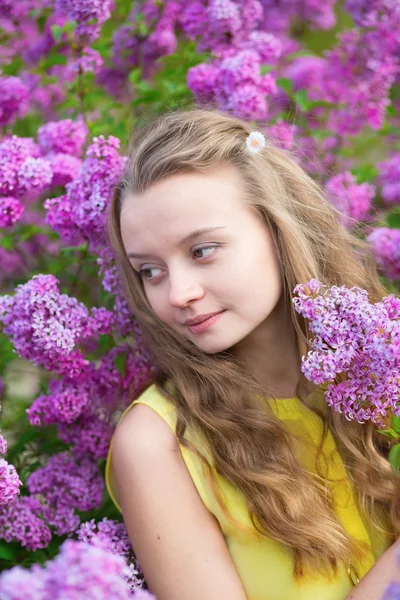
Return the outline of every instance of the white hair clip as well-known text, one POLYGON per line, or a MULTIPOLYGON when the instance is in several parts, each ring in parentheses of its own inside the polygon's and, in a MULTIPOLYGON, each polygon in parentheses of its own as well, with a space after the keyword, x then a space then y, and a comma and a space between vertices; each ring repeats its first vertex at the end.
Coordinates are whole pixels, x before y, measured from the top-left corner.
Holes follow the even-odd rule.
POLYGON ((261 151, 264 147, 266 142, 264 135, 258 131, 254 131, 249 134, 246 140, 246 144, 248 149, 251 153, 257 153, 261 151))

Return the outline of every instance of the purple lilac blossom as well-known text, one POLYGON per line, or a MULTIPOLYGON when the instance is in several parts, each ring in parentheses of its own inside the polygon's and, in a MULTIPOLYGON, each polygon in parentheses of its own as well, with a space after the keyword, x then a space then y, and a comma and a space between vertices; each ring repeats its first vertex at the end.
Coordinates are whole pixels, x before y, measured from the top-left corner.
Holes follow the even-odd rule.
POLYGON ((400 336, 400 300, 391 294, 375 304, 369 303, 367 290, 334 286, 328 288, 314 279, 305 284, 297 285, 294 292, 298 296, 293 299, 295 309, 307 320, 311 332, 315 336, 310 340, 311 350, 302 361, 302 371, 309 380, 319 384, 330 381, 325 394, 327 404, 350 420, 355 420, 361 423, 370 420, 380 427, 384 426, 384 418, 393 414, 400 417, 400 362, 399 358, 400 336), (338 374, 346 374, 346 379, 338 383, 334 380, 338 374))
MULTIPOLYGON (((6 454, 7 450, 7 440, 2 436, 4 435, 0 434, 0 454, 6 454)), ((1 393, 0 391, 0 395, 1 397, 1 393)))
POLYGON ((14 541, 19 543, 28 550, 36 550, 47 547, 51 540, 52 536, 50 529, 43 520, 43 508, 39 500, 31 496, 20 496, 15 498, 0 511, 0 538, 8 542, 14 541))
POLYGON ((386 277, 395 281, 400 281, 400 230, 384 227, 380 228, 375 228, 372 232, 368 234, 367 239, 373 250, 379 267, 383 272, 386 277))
POLYGON ((10 503, 13 498, 20 493, 20 486, 22 486, 22 483, 18 475, 14 466, 10 464, 4 459, 0 457, 0 508, 10 503))
POLYGON ((70 118, 58 121, 50 121, 40 127, 37 134, 38 144, 43 154, 54 154, 61 153, 79 158, 81 157, 88 132, 84 121, 80 119, 73 121, 70 118))
POLYGON ((295 136, 298 130, 296 126, 281 119, 278 119, 274 124, 269 127, 267 132, 273 139, 275 144, 281 148, 286 150, 290 150, 294 145, 295 136))
POLYGON ((90 250, 95 253, 107 244, 106 229, 106 218, 112 192, 121 175, 126 159, 119 155, 118 150, 120 143, 118 139, 112 136, 106 139, 101 136, 93 139, 92 144, 88 147, 86 158, 81 166, 79 176, 66 186, 66 195, 58 198, 52 198, 45 201, 44 205, 48 212, 46 220, 59 234, 69 240, 78 234, 83 235, 90 244, 90 250))
POLYGON ((76 59, 69 63, 68 68, 68 72, 72 74, 91 73, 98 73, 101 69, 103 64, 103 60, 100 54, 92 48, 88 47, 83 49, 80 57, 76 59))
POLYGON ((61 186, 63 187, 68 183, 78 177, 80 168, 82 161, 77 157, 64 153, 48 154, 45 158, 49 161, 53 173, 53 177, 51 183, 51 187, 61 186))
POLYGON ((50 186, 53 178, 53 174, 50 162, 43 158, 38 158, 28 157, 22 164, 19 169, 17 175, 17 185, 15 193, 22 197, 27 194, 36 198, 47 188, 50 186))
POLYGON ((382 189, 382 198, 386 205, 400 204, 400 153, 396 153, 386 160, 378 164, 378 167, 380 171, 379 178, 379 183, 382 189))
MULTIPOLYGON (((63 452, 51 456, 45 466, 37 469, 28 476, 26 484, 29 491, 32 495, 39 494, 43 496, 46 502, 43 509, 48 523, 54 526, 58 523, 64 528, 63 534, 71 531, 79 525, 79 519, 73 520, 73 511, 88 511, 101 506, 104 481, 101 473, 95 461, 87 457, 77 458, 63 452), (65 531, 65 522, 58 520, 58 514, 60 510, 62 514, 67 513, 70 529, 65 531)), ((58 528, 58 535, 62 533, 58 528)))
POLYGON ((76 21, 78 25, 73 33, 76 38, 81 38, 89 43, 93 41, 99 36, 101 27, 105 21, 109 19, 111 15, 111 0, 56 0, 55 5, 56 10, 67 15, 72 20, 76 21))
POLYGON ((398 582, 392 582, 386 589, 383 597, 382 600, 400 600, 400 583, 398 582))
POLYGON ((145 590, 139 590, 133 594, 123 577, 125 562, 123 558, 103 548, 75 540, 66 540, 60 548, 60 552, 53 560, 49 561, 43 566, 33 565, 30 570, 25 570, 20 567, 15 567, 8 571, 3 572, 0 576, 0 595, 3 600, 22 600, 28 597, 32 600, 63 600, 67 599, 82 600, 128 600, 136 598, 140 600, 156 600, 154 596, 145 590))
POLYGON ((5 197, 0 197, 0 228, 9 228, 14 226, 16 222, 20 219, 24 210, 24 207, 19 200, 13 197, 7 196, 5 197))
POLYGON ((139 589, 143 586, 144 578, 138 562, 133 556, 133 550, 124 523, 113 521, 105 517, 103 520, 96 523, 94 519, 90 521, 82 523, 76 533, 79 540, 108 550, 124 558, 126 562, 126 567, 124 570, 123 576, 132 591, 139 589))
POLYGON ((367 183, 357 184, 355 177, 348 171, 346 171, 331 178, 326 184, 325 189, 331 202, 341 214, 341 220, 344 226, 349 228, 354 226, 360 221, 368 220, 370 216, 371 204, 375 194, 375 186, 367 183))
MULTIPOLYGON (((18 285, 14 296, 5 295, 0 298, 0 319, 3 323, 5 333, 13 344, 16 351, 20 356, 57 373, 77 378, 86 368, 88 363, 81 352, 76 346, 81 339, 104 333, 109 333, 113 318, 111 314, 100 322, 96 321, 97 310, 91 314, 87 308, 75 298, 59 293, 57 279, 51 275, 36 275, 25 284, 18 285)), ((104 310, 99 314, 105 315, 104 310)))
POLYGON ((15 196, 18 192, 18 175, 21 167, 26 160, 30 158, 36 158, 40 156, 40 149, 35 143, 32 138, 20 138, 14 135, 4 139, 0 144, 0 195, 6 196, 9 195, 15 196))
POLYGON ((16 119, 24 117, 28 110, 29 104, 29 90, 19 77, 9 76, 7 77, 0 77, 0 126, 9 125, 14 123, 16 119))

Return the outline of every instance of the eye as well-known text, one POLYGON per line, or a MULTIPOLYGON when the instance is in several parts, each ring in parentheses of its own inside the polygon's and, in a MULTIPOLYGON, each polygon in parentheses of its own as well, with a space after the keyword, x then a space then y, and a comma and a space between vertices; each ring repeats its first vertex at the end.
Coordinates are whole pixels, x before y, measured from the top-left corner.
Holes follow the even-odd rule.
POLYGON ((193 255, 195 255, 195 258, 206 258, 213 254, 213 251, 217 249, 219 247, 216 245, 212 245, 214 246, 208 245, 210 246, 204 246, 193 250, 193 255), (202 256, 201 253, 205 253, 202 256), (195 253, 200 253, 200 256, 199 254, 195 253))
POLYGON ((161 272, 161 269, 154 267, 153 268, 149 267, 147 268, 141 269, 139 272, 140 277, 141 277, 147 280, 151 280, 156 278, 157 277, 157 273, 156 275, 151 275, 152 271, 157 271, 161 272))

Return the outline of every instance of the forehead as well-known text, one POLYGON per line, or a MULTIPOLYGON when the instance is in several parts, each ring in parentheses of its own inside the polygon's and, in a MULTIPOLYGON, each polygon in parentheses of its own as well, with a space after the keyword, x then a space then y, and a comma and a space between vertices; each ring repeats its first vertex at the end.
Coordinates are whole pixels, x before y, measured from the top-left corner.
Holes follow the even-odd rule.
POLYGON ((124 200, 121 212, 121 232, 125 243, 129 238, 130 246, 137 245, 151 234, 154 239, 171 240, 180 239, 196 228, 214 225, 228 225, 239 221, 249 209, 244 200, 243 187, 240 175, 234 167, 226 167, 207 173, 185 173, 176 175, 156 183, 143 193, 134 195, 128 195, 124 200))

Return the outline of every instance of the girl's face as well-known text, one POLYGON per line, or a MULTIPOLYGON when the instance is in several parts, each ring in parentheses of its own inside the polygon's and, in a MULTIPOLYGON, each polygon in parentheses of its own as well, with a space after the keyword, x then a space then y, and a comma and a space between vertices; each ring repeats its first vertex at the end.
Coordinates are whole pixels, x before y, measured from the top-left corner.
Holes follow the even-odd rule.
POLYGON ((243 340, 265 322, 277 304, 282 291, 278 262, 268 228, 257 214, 243 200, 242 185, 239 173, 233 166, 226 166, 208 174, 190 173, 176 175, 155 184, 142 194, 125 197, 121 214, 121 228, 124 247, 134 269, 140 274, 148 301, 153 310, 163 322, 207 353, 214 353, 226 350, 243 340))

